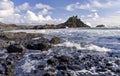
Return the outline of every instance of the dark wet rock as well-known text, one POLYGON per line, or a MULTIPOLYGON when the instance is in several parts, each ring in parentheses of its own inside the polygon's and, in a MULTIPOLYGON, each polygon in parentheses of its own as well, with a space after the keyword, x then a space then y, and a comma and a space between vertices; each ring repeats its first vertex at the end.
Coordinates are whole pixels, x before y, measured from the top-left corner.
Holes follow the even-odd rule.
POLYGON ((38 69, 41 70, 45 70, 43 69, 47 66, 45 65, 38 65, 37 67, 37 71, 38 69))
POLYGON ((52 72, 47 72, 42 76, 54 76, 56 75, 52 72))
POLYGON ((89 72, 80 72, 78 76, 97 76, 99 75, 94 75, 89 72))
POLYGON ((48 59, 47 62, 49 65, 54 65, 52 66, 59 64, 58 60, 55 58, 50 58, 52 59, 48 59))
POLYGON ((119 60, 115 60, 115 63, 118 65, 120 65, 120 58, 119 60))
POLYGON ((106 66, 110 67, 114 65, 113 64, 108 62, 107 64, 106 62, 106 66))
POLYGON ((67 66, 65 65, 60 65, 56 67, 58 70, 67 70, 67 66))
POLYGON ((26 48, 32 50, 39 50, 44 51, 48 51, 49 48, 50 50, 51 46, 50 44, 43 43, 39 43, 37 44, 28 44, 26 48))
POLYGON ((55 44, 59 44, 61 41, 62 40, 58 37, 53 37, 50 41, 50 43, 55 44))
POLYGON ((11 44, 13 45, 9 45, 7 48, 7 52, 10 53, 21 53, 21 54, 25 53, 25 49, 22 45, 18 44, 11 44))
POLYGON ((105 25, 98 25, 95 27, 105 27, 105 25))
POLYGON ((11 53, 7 56, 6 61, 12 61, 16 62, 22 59, 23 58, 23 54, 13 54, 11 53))
POLYGON ((60 63, 71 63, 73 60, 73 58, 69 56, 62 55, 57 57, 60 63))
POLYGON ((78 65, 68 65, 68 69, 70 69, 76 71, 83 69, 78 65))
POLYGON ((96 72, 106 72, 108 70, 105 68, 98 68, 97 67, 96 72))
POLYGON ((29 55, 30 59, 33 60, 37 60, 44 59, 46 55, 44 54, 33 54, 29 55))

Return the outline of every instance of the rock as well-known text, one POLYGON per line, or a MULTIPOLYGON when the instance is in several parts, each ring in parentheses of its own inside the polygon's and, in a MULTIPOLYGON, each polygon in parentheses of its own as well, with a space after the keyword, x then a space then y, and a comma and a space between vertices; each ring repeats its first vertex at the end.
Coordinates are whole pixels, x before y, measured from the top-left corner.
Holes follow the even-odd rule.
POLYGON ((7 47, 7 52, 10 53, 21 53, 21 54, 25 53, 25 49, 22 45, 18 44, 12 44, 7 47))
POLYGON ((67 70, 67 66, 65 65, 60 65, 56 67, 58 70, 67 70))
POLYGON ((59 44, 61 41, 61 39, 57 37, 55 37, 51 39, 50 42, 50 43, 55 44, 59 44))
POLYGON ((18 32, 19 33, 11 32, 0 32, 0 39, 9 40, 16 40, 17 39, 22 40, 34 38, 43 36, 43 34, 37 33, 32 33, 18 32))
POLYGON ((43 43, 40 43, 36 44, 28 44, 26 48, 32 50, 37 50, 46 51, 51 48, 51 45, 49 44, 43 43))
POLYGON ((70 69, 76 71, 81 70, 80 66, 78 65, 68 65, 68 69, 70 69))
POLYGON ((73 58, 69 56, 62 55, 58 57, 59 62, 62 63, 71 63, 73 60, 73 58))
POLYGON ((55 58, 50 58, 52 59, 48 59, 47 62, 49 65, 54 65, 52 66, 59 64, 58 60, 55 58))
POLYGON ((37 71, 38 69, 41 70, 45 70, 43 69, 47 66, 45 65, 38 65, 37 67, 37 71))
POLYGON ((71 16, 73 17, 69 17, 67 21, 58 25, 56 25, 60 28, 67 28, 65 27, 71 28, 84 27, 91 27, 85 24, 84 25, 84 21, 83 23, 80 19, 79 20, 77 16, 71 16))
POLYGON ((98 25, 95 27, 105 27, 105 25, 98 25))
POLYGON ((8 45, 8 41, 0 39, 0 50, 1 50, 5 49, 8 45))
POLYGON ((54 76, 56 75, 52 72, 48 72, 43 75, 44 76, 54 76))
POLYGON ((47 56, 44 54, 33 54, 29 55, 30 59, 33 60, 38 60, 43 59, 47 56))
POLYGON ((108 70, 105 68, 98 68, 97 67, 96 72, 106 72, 108 70))

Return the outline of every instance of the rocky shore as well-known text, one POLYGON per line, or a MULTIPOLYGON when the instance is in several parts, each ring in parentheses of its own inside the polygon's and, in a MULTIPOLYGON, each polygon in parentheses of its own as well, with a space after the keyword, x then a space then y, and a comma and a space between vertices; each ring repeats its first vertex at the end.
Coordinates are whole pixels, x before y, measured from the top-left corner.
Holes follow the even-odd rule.
POLYGON ((22 29, 56 29, 69 28, 90 28, 90 26, 89 26, 82 21, 81 22, 81 18, 80 20, 77 16, 74 16, 70 17, 63 23, 58 24, 54 25, 56 24, 52 24, 38 25, 24 25, 20 26, 22 25, 11 24, 7 24, 0 22, 0 29, 3 30, 9 30, 22 29))
POLYGON ((62 41, 59 37, 55 37, 47 38, 42 34, 25 33, 23 32, 17 33, 3 32, 1 33, 0 34, 0 50, 1 48, 0 57, 0 75, 3 76, 120 76, 120 57, 118 53, 106 52, 105 53, 96 51, 84 50, 78 50, 74 47, 59 46, 58 44, 62 43, 62 41))

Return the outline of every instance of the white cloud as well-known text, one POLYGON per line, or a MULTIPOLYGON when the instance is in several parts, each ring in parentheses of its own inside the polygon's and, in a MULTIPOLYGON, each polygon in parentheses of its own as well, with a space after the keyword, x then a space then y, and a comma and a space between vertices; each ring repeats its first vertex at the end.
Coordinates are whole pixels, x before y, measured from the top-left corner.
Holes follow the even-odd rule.
POLYGON ((91 12, 97 12, 97 10, 96 9, 92 9, 91 12))
POLYGON ((14 7, 13 2, 12 2, 8 0, 0 0, 0 17, 7 17, 13 14, 14 12, 14 7))
POLYGON ((90 23, 92 27, 96 27, 95 26, 100 24, 104 24, 108 27, 120 27, 120 21, 119 23, 120 19, 120 16, 112 16, 108 17, 100 17, 96 19, 90 19, 92 18, 84 19, 84 22, 89 22, 90 23))
POLYGON ((29 3, 26 2, 24 3, 23 4, 18 6, 18 7, 15 8, 16 11, 19 12, 23 10, 28 10, 30 7, 29 3))
POLYGON ((90 8, 90 5, 88 4, 83 5, 78 2, 77 2, 74 4, 67 5, 65 9, 68 11, 72 11, 76 9, 86 9, 90 8))
POLYGON ((50 15, 51 12, 49 11, 53 9, 51 6, 44 4, 40 4, 42 3, 37 4, 33 7, 30 6, 28 2, 27 4, 27 2, 22 4, 18 6, 14 6, 14 3, 10 0, 0 0, 0 21, 5 23, 9 23, 14 24, 12 23, 17 24, 27 24, 25 25, 30 24, 54 24, 52 23, 57 24, 64 21, 61 19, 53 19, 50 15), (32 12, 38 9, 40 9, 38 13, 34 12, 32 12), (20 13, 24 10, 26 10, 26 13, 20 13), (33 11, 30 10, 32 9, 33 11), (35 8, 37 9, 34 9, 35 8))
POLYGON ((35 5, 35 8, 38 9, 49 9, 47 10, 54 9, 50 6, 45 4, 39 3, 35 5))
POLYGON ((120 11, 116 11, 117 14, 120 14, 120 11))
POLYGON ((117 1, 111 0, 107 0, 106 2, 102 3, 101 4, 100 0, 89 0, 89 3, 83 4, 81 4, 78 2, 71 4, 68 5, 64 8, 68 11, 72 11, 76 9, 81 9, 92 10, 93 11, 94 10, 95 12, 95 8, 116 8, 120 7, 120 0, 115 0, 117 1))

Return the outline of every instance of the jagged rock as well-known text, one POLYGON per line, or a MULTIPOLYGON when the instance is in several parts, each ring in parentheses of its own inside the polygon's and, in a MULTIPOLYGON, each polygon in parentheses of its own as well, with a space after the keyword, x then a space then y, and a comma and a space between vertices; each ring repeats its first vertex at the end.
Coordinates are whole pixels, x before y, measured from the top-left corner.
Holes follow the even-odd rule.
POLYGON ((50 41, 50 43, 55 44, 59 44, 61 41, 59 37, 53 37, 50 41))
POLYGON ((84 24, 85 23, 80 20, 80 18, 79 20, 77 16, 73 16, 73 17, 68 18, 68 20, 64 23, 58 25, 58 27, 63 28, 67 28, 65 27, 71 28, 84 27, 90 27, 88 25, 84 24))
POLYGON ((10 53, 21 53, 21 54, 25 53, 25 49, 22 45, 18 44, 12 44, 7 47, 7 52, 10 53))

